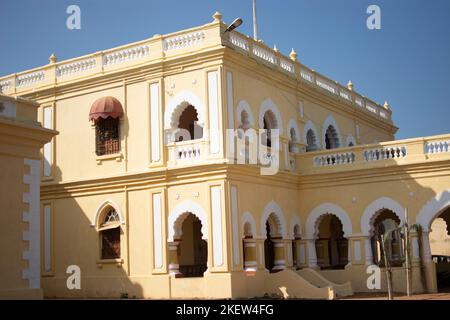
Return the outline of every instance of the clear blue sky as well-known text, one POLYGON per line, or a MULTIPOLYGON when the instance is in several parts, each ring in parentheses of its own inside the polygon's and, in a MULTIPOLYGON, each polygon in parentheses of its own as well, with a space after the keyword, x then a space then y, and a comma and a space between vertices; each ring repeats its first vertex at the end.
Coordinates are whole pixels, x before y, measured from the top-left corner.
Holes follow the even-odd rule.
MULTIPOLYGON (((382 104, 386 99, 392 106, 396 125, 400 127, 397 138, 424 136, 450 132, 450 0, 291 0, 258 0, 258 13, 260 36, 269 46, 276 44, 283 53, 288 54, 292 46, 296 49, 302 62, 308 66, 344 84, 351 79, 357 91, 382 104), (381 6, 381 30, 368 30, 366 26, 366 9, 371 3, 381 6)), ((54 52, 60 60, 90 53, 150 37, 155 34, 163 34, 213 21, 211 15, 217 10, 221 11, 226 22, 230 22, 236 17, 241 16, 245 22, 238 30, 252 36, 252 21, 251 0, 129 0, 125 1, 107 0, 0 0, 0 76, 46 64, 50 53, 54 52), (82 30, 67 30, 66 25, 66 7, 72 3, 81 6, 82 30)))

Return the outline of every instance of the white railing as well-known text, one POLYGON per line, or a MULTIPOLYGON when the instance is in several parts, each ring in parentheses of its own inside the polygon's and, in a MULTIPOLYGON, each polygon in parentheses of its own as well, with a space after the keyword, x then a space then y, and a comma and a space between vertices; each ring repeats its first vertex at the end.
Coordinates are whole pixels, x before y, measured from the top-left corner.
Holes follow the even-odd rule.
POLYGON ((276 62, 275 54, 261 47, 254 45, 253 48, 253 54, 258 57, 270 63, 275 64, 276 62))
POLYGON ((316 77, 316 82, 317 86, 330 92, 333 94, 337 94, 337 91, 336 86, 323 79, 316 77))
POLYGON ((425 145, 425 152, 426 154, 430 154, 443 153, 450 152, 450 140, 445 140, 447 141, 435 141, 427 142, 425 145))
POLYGON ((294 64, 292 63, 286 59, 280 59, 280 65, 282 69, 291 73, 295 73, 295 71, 294 64))
POLYGON ((362 98, 358 97, 356 97, 355 99, 355 103, 360 107, 362 108, 366 107, 364 105, 364 100, 362 98))
POLYGON ((239 36, 235 33, 231 33, 230 36, 230 40, 233 45, 245 51, 249 52, 249 46, 248 41, 243 38, 239 36))
POLYGON ((365 150, 363 153, 364 160, 368 162, 371 161, 376 161, 388 159, 394 159, 405 158, 407 155, 407 150, 406 146, 394 146, 392 147, 385 147, 368 150, 365 150))
POLYGON ((371 112, 376 114, 377 112, 377 107, 376 107, 372 104, 368 102, 366 102, 366 109, 371 112))
POLYGON ((350 164, 354 163, 355 161, 355 153, 353 152, 345 152, 341 153, 337 153, 317 156, 313 159, 315 167, 332 166, 350 164))
POLYGON ((205 33, 201 31, 198 32, 195 32, 179 35, 165 39, 164 42, 164 51, 169 51, 181 49, 197 45, 205 40, 205 33))
POLYGON ((352 97, 351 93, 342 89, 340 89, 339 95, 343 98, 349 101, 352 101, 352 97))
POLYGON ((16 81, 16 86, 18 87, 22 87, 27 86, 43 81, 45 77, 45 75, 44 71, 37 71, 39 72, 35 72, 21 75, 17 76, 16 81))
POLYGON ((11 88, 12 81, 10 80, 5 80, 0 82, 0 92, 3 92, 9 90, 10 86, 11 88))
POLYGON ((71 63, 65 64, 58 66, 56 70, 57 70, 56 76, 59 77, 63 77, 70 76, 74 74, 80 73, 91 70, 96 67, 96 61, 93 57, 89 59, 85 59, 80 61, 76 61, 71 63))
POLYGON ((175 149, 175 159, 178 160, 194 159, 202 157, 201 156, 201 145, 197 144, 191 144, 193 145, 188 145, 176 146, 175 149))
POLYGON ((301 77, 305 80, 309 82, 314 83, 314 78, 313 74, 305 69, 301 69, 300 74, 301 77))
POLYGON ((140 59, 150 54, 148 45, 140 45, 142 46, 137 46, 121 50, 114 51, 110 53, 105 54, 103 58, 103 65, 107 66, 109 65, 113 65, 129 61, 140 59))

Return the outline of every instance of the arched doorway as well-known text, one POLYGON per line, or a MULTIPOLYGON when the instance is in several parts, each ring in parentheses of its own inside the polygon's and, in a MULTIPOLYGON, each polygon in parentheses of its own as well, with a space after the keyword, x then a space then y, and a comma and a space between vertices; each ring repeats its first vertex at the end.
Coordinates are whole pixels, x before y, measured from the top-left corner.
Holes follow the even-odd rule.
POLYGON ((272 145, 272 130, 277 129, 278 129, 278 126, 275 114, 270 110, 269 110, 267 111, 266 111, 263 117, 263 124, 264 134, 262 138, 262 144, 270 148, 272 145))
POLYGON ((391 267, 402 267, 404 256, 403 249, 404 251, 404 245, 401 231, 398 229, 400 225, 400 219, 394 212, 388 209, 382 209, 377 213, 372 225, 371 236, 371 241, 373 257, 373 263, 379 266, 385 267, 385 262, 384 255, 386 254, 387 261, 391 267), (390 236, 385 239, 385 246, 383 250, 381 237, 391 229, 390 236))
POLYGON ((184 109, 181 114, 179 118, 178 127, 179 131, 177 133, 176 137, 176 141, 184 141, 200 139, 203 137, 203 128, 197 124, 198 120, 198 111, 194 106, 189 104, 184 109))
POLYGON ((450 207, 448 207, 433 220, 431 226, 431 231, 429 235, 430 248, 431 248, 432 261, 435 263, 437 286, 440 292, 450 292, 450 207))
POLYGON ((191 213, 189 213, 185 218, 182 224, 182 233, 178 247, 178 251, 179 273, 180 271, 179 277, 202 277, 207 268, 207 242, 202 239, 202 223, 196 216, 191 213))
POLYGON ((285 269, 285 263, 284 246, 281 228, 281 223, 279 219, 275 213, 270 213, 265 223, 265 234, 266 238, 264 242, 264 249, 265 265, 266 269, 272 272, 276 272, 285 269))
POLYGON ((343 226, 342 223, 338 217, 332 214, 327 214, 322 216, 318 225, 318 236, 315 242, 317 259, 317 265, 322 269, 344 269, 348 262, 348 240, 344 236, 343 226))
POLYGON ((274 258, 275 260, 274 244, 271 235, 271 230, 270 225, 268 220, 266 223, 266 238, 264 242, 264 247, 265 265, 266 269, 270 271, 274 268, 274 258))
POLYGON ((334 126, 330 125, 329 125, 326 131, 325 136, 325 145, 326 149, 332 149, 339 148, 339 141, 338 134, 334 126))

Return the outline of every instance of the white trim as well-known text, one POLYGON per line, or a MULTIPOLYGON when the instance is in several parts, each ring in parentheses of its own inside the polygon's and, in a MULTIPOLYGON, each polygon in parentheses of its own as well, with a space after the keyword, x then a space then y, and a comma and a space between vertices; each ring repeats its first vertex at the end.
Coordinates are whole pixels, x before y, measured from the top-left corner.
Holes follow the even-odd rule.
POLYGON ((173 242, 175 236, 181 237, 182 233, 181 227, 184 220, 187 216, 190 213, 194 215, 199 218, 202 224, 201 233, 202 231, 202 239, 208 240, 208 218, 205 210, 201 206, 194 202, 190 200, 186 200, 179 204, 173 209, 169 215, 168 220, 168 242, 173 242))
POLYGON ((103 201, 97 208, 93 223, 91 223, 91 227, 95 227, 98 228, 100 224, 98 220, 106 207, 110 206, 111 207, 116 211, 119 216, 120 220, 120 223, 124 225, 125 223, 124 215, 123 215, 119 205, 112 200, 107 200, 103 201))
POLYGON ((291 136, 290 137, 290 132, 291 128, 293 128, 295 132, 296 138, 296 140, 291 142, 298 143, 301 141, 301 136, 299 128, 297 123, 294 119, 290 119, 288 123, 287 135, 289 140, 290 140, 291 136))
POLYGON ((51 272, 52 270, 52 242, 51 243, 52 237, 52 218, 51 205, 46 203, 43 208, 43 223, 44 231, 43 229, 44 243, 44 255, 43 253, 44 259, 44 272, 51 272))
POLYGON ((240 264, 240 250, 239 231, 239 227, 238 206, 238 202, 237 187, 233 185, 232 187, 231 185, 231 212, 232 216, 233 236, 233 257, 234 265, 237 266, 240 264))
POLYGON ((247 211, 247 212, 244 213, 242 217, 241 227, 243 232, 243 237, 245 237, 244 231, 245 227, 244 229, 246 223, 249 223, 251 227, 252 236, 254 239, 257 235, 256 230, 256 223, 251 213, 247 211))
POLYGON ((198 115, 198 124, 203 127, 205 123, 205 109, 204 105, 200 99, 191 91, 184 90, 179 92, 175 97, 171 99, 165 109, 164 118, 164 128, 166 129, 177 128, 180 115, 184 110, 186 106, 190 104, 195 107, 198 115))
MULTIPOLYGON (((43 171, 44 177, 50 177, 52 173, 53 155, 53 148, 52 141, 46 143, 43 148, 44 160, 44 169, 43 171)), ((53 108, 52 106, 48 106, 43 108, 43 127, 47 129, 53 129, 53 108)))
POLYGON ((318 151, 321 147, 321 140, 319 134, 318 136, 318 131, 314 123, 310 120, 305 124, 303 134, 303 142, 306 146, 307 144, 307 132, 310 130, 312 130, 315 136, 316 147, 318 151))
POLYGON ((223 247, 222 224, 222 216, 221 193, 221 186, 215 186, 211 188, 211 200, 212 220, 213 242, 213 258, 214 266, 223 266, 223 247))
POLYGON ((208 99, 209 113, 209 117, 210 149, 210 154, 216 154, 220 152, 220 142, 219 119, 218 91, 218 74, 217 70, 212 72, 208 72, 208 99))
POLYGON ((342 147, 342 137, 338 126, 336 122, 336 121, 332 115, 329 115, 325 120, 323 123, 322 128, 322 145, 324 149, 326 146, 325 138, 326 132, 328 128, 330 125, 333 126, 336 132, 338 141, 338 147, 342 147))
POLYGON ((352 225, 351 220, 346 212, 340 207, 334 204, 330 203, 323 203, 312 210, 308 216, 305 229, 307 239, 316 239, 318 231, 318 226, 320 222, 320 218, 325 215, 330 214, 334 215, 339 218, 343 226, 344 236, 346 238, 352 235, 352 225))
POLYGON ((299 226, 300 233, 300 237, 302 234, 301 225, 299 217, 296 215, 291 218, 290 229, 290 233, 289 235, 291 239, 295 239, 295 234, 294 230, 295 226, 299 226))
POLYGON ((259 127, 261 130, 264 126, 264 116, 267 111, 272 111, 275 116, 276 122, 276 129, 279 129, 279 135, 281 136, 283 133, 283 126, 281 114, 276 104, 269 98, 268 98, 262 102, 260 107, 259 114, 259 127))
POLYGON ((267 204, 263 211, 261 218, 260 232, 260 236, 264 239, 266 239, 266 222, 271 214, 273 213, 274 214, 277 221, 279 234, 284 238, 286 237, 286 230, 287 232, 286 224, 283 212, 281 208, 276 202, 272 200, 272 201, 267 204))
POLYGON ((353 146, 356 146, 356 140, 351 134, 347 136, 346 143, 346 147, 349 147, 349 144, 352 143, 353 143, 353 146))
POLYGON ((248 116, 249 125, 252 127, 256 126, 255 125, 255 121, 254 118, 253 113, 249 104, 246 100, 240 100, 237 106, 237 111, 236 115, 238 126, 242 126, 243 125, 241 121, 241 115, 243 111, 247 111, 246 112, 248 116))
POLYGON ((162 268, 163 264, 163 254, 162 250, 163 246, 162 241, 163 243, 162 228, 162 216, 161 197, 161 193, 155 193, 152 200, 153 210, 153 234, 154 256, 154 266, 158 269, 162 268))
POLYGON ((370 237, 371 235, 371 230, 373 227, 373 222, 376 218, 381 210, 387 209, 395 213, 399 219, 401 224, 405 223, 404 217, 404 213, 405 209, 399 203, 392 199, 388 197, 381 197, 374 201, 366 207, 360 221, 361 221, 361 226, 360 224, 362 235, 370 237))
POLYGON ((227 74, 227 102, 228 124, 228 141, 227 139, 228 147, 228 153, 231 155, 235 154, 234 153, 234 127, 235 129, 234 120, 234 108, 233 85, 233 76, 232 72, 228 71, 227 74))
POLYGON ((416 221, 417 224, 421 225, 424 232, 430 232, 431 225, 434 219, 437 217, 445 210, 450 206, 450 189, 448 189, 443 192, 437 195, 429 201, 422 207, 417 216, 416 221))
POLYGON ((150 107, 151 129, 151 158, 152 162, 156 162, 160 160, 160 132, 159 109, 159 83, 154 83, 150 85, 150 107))
POLYGON ((28 269, 22 269, 22 278, 28 280, 30 289, 39 289, 41 272, 40 261, 41 246, 40 241, 40 228, 41 224, 40 217, 40 160, 30 159, 24 159, 24 166, 30 166, 29 174, 25 174, 23 177, 23 183, 29 186, 29 193, 23 193, 23 203, 28 204, 28 212, 23 212, 22 219, 24 222, 28 222, 28 229, 24 229, 22 236, 22 240, 28 242, 28 250, 22 252, 22 260, 28 260, 28 269))

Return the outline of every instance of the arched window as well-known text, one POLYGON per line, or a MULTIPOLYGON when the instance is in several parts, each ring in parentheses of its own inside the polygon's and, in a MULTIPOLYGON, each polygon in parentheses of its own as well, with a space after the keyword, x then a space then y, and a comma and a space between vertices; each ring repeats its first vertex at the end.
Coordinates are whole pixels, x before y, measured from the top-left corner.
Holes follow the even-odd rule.
POLYGON ((197 124, 198 118, 198 113, 195 107, 189 104, 182 112, 179 118, 178 129, 182 129, 177 133, 176 141, 183 141, 199 139, 203 138, 203 128, 197 124))
POLYGON ((120 102, 113 97, 104 97, 95 101, 92 106, 89 115, 89 119, 95 123, 95 147, 96 155, 99 156, 111 154, 115 154, 120 152, 120 133, 119 129, 120 125, 119 119, 123 114, 123 109, 120 102))
POLYGON ((116 259, 120 258, 120 218, 118 214, 114 208, 108 207, 104 212, 102 220, 98 230, 100 234, 101 254, 101 259, 116 259))
POLYGON ((326 149, 334 149, 339 147, 339 140, 337 132, 335 128, 331 125, 327 128, 325 135, 325 139, 326 149))
POLYGON ((263 120, 263 124, 264 134, 262 140, 262 144, 268 146, 266 147, 271 147, 272 143, 271 138, 271 130, 276 129, 277 129, 277 123, 275 114, 270 110, 268 110, 264 115, 263 120))
POLYGON ((400 225, 400 221, 396 214, 390 210, 384 209, 378 215, 373 224, 372 246, 374 263, 380 266, 385 266, 385 262, 384 255, 386 254, 389 264, 394 267, 397 266, 401 266, 403 261, 403 249, 402 236, 398 227, 400 225), (385 235, 389 230, 393 230, 385 240, 385 248, 383 250, 381 237, 385 235))
POLYGON ((311 129, 310 128, 307 132, 306 137, 307 142, 306 151, 308 152, 317 150, 316 137, 313 130, 311 129))

